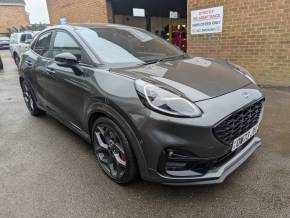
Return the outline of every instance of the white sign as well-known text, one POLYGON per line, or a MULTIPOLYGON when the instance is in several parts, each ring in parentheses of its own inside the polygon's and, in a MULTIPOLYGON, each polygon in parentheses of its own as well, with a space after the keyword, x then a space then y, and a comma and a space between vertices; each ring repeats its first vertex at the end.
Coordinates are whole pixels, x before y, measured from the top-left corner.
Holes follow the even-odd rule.
POLYGON ((213 33, 217 33, 222 32, 223 20, 223 5, 219 7, 210 8, 204 9, 191 11, 191 34, 193 35, 204 34, 213 33))
POLYGON ((67 23, 67 18, 65 17, 61 17, 60 20, 60 24, 62 25, 66 25, 67 23))
POLYGON ((178 12, 176 11, 170 11, 170 13, 169 18, 174 19, 178 19, 178 12))
POLYGON ((133 8, 133 16, 138 17, 145 17, 145 9, 137 8, 133 8))

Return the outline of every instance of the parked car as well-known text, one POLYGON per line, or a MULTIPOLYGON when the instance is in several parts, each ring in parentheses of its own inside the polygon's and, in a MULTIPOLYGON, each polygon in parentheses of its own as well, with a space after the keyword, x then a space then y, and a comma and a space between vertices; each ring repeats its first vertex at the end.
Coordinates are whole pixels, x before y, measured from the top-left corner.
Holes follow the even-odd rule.
POLYGON ((0 70, 4 69, 3 68, 3 63, 0 55, 0 70))
POLYGON ((31 32, 21 32, 17 33, 13 33, 10 38, 10 51, 13 58, 18 68, 20 60, 22 54, 29 49, 29 46, 33 38, 33 33, 31 32))
POLYGON ((101 24, 89 26, 71 26, 67 25, 52 27, 40 33, 32 42, 31 49, 23 54, 20 65, 20 83, 26 105, 32 115, 37 116, 47 112, 81 136, 93 145, 97 162, 106 175, 117 183, 127 183, 132 181, 139 175, 145 180, 173 185, 187 185, 220 183, 249 157, 261 144, 261 139, 256 136, 262 117, 264 98, 250 73, 242 67, 225 61, 188 56, 179 49, 162 39, 142 29, 118 25, 101 24))
POLYGON ((0 49, 9 49, 9 39, 10 41, 9 37, 0 37, 0 49))

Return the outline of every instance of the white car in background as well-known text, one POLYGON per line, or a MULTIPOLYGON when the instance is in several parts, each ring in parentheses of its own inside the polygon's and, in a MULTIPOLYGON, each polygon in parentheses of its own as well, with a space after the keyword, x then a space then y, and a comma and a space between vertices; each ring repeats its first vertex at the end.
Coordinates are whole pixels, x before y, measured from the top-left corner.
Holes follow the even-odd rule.
POLYGON ((21 55, 30 48, 29 47, 29 46, 33 38, 34 34, 33 32, 20 32, 16 33, 13 33, 10 38, 10 51, 13 58, 18 68, 20 61, 21 55))

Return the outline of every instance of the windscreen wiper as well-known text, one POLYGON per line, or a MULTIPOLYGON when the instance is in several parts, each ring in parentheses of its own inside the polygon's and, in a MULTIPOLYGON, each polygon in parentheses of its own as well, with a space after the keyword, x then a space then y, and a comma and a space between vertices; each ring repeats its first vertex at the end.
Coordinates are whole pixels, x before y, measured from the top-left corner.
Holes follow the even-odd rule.
POLYGON ((186 54, 183 54, 181 55, 168 56, 166 57, 153 59, 145 60, 144 63, 140 64, 143 65, 148 65, 157 63, 171 60, 175 60, 181 58, 182 56, 182 58, 186 57, 186 54))
POLYGON ((182 54, 180 55, 169 56, 167 57, 161 58, 160 57, 159 62, 163 61, 176 60, 177 59, 186 57, 186 54, 182 54))

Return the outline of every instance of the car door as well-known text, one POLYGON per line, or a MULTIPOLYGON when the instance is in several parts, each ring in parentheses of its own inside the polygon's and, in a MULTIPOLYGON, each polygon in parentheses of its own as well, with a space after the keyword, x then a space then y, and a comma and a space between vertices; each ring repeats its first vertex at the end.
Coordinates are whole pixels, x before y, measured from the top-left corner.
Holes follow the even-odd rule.
POLYGON ((90 92, 90 88, 88 86, 88 80, 89 76, 94 72, 87 67, 86 68, 84 63, 87 57, 85 53, 75 38, 71 34, 67 32, 62 30, 58 30, 55 34, 54 40, 52 46, 52 56, 54 57, 59 54, 64 53, 70 53, 77 57, 80 63, 77 67, 78 73, 75 68, 59 66, 54 60, 49 61, 46 69, 54 74, 54 85, 51 91, 52 95, 52 100, 59 116, 63 119, 68 122, 74 127, 81 131, 82 127, 82 123, 84 112, 84 106, 90 92))
POLYGON ((55 81, 54 75, 47 71, 47 65, 50 60, 52 56, 51 49, 51 44, 53 37, 53 31, 48 31, 41 34, 32 45, 32 53, 29 58, 25 59, 25 64, 31 67, 33 84, 35 92, 38 102, 43 106, 45 110, 50 110, 54 111, 55 109, 53 102, 52 90, 54 87, 54 79, 55 81))

